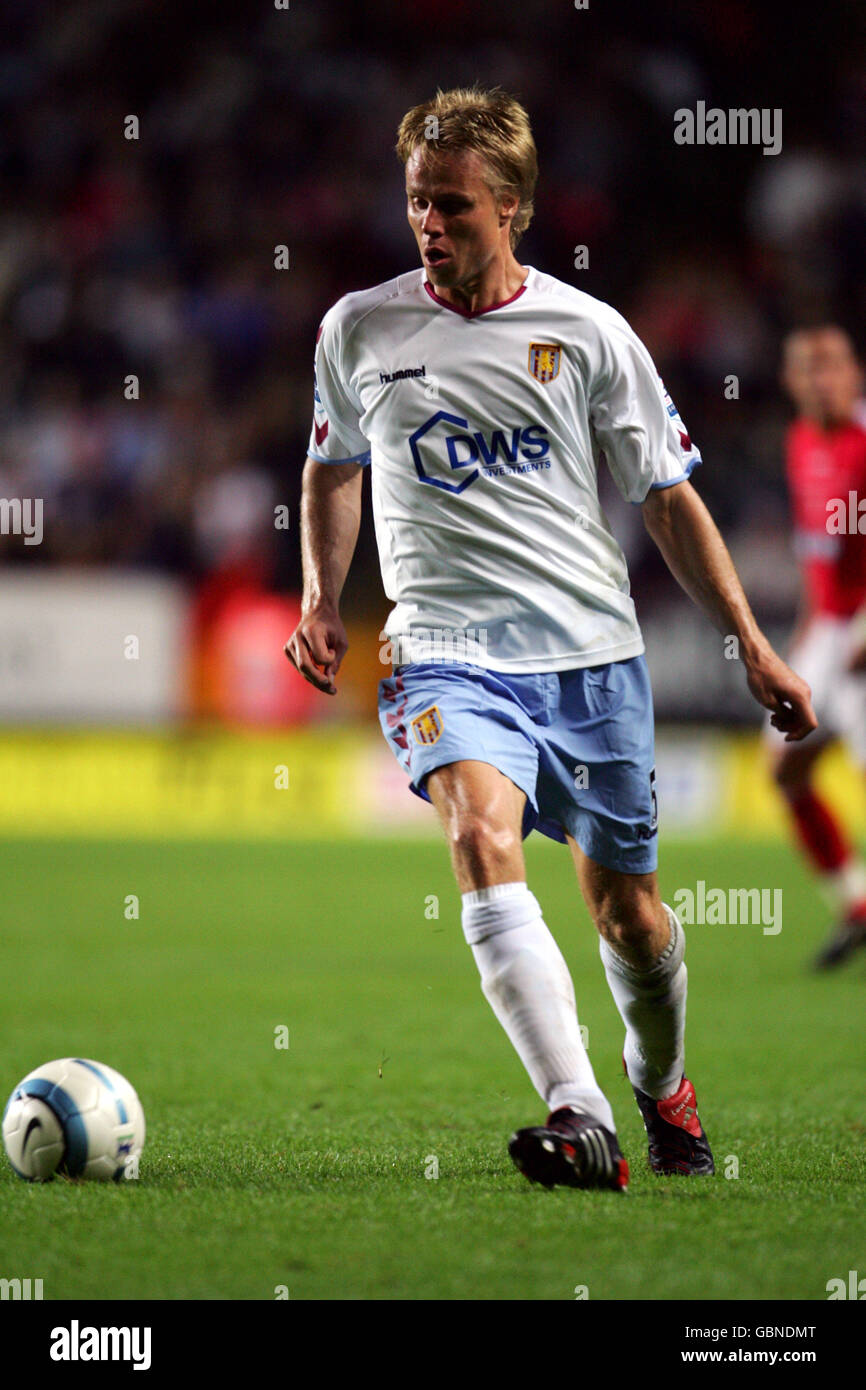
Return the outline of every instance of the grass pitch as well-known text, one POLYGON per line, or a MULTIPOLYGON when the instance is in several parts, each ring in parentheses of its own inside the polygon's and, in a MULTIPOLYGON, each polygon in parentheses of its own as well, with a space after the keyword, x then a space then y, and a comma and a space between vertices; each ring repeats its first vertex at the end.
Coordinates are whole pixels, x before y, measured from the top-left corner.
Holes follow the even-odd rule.
POLYGON ((7 843, 1 914, 4 967, 0 984, 1 1087, 6 1094, 35 1065, 61 1055, 93 1056, 128 1074, 143 1100, 149 1130, 138 1181, 115 1186, 22 1183, 3 1160, 0 1169, 0 1277, 42 1278, 45 1299, 273 1299, 284 1289, 291 1299, 573 1299, 585 1289, 590 1299, 826 1299, 826 1281, 866 1267, 866 1118, 862 1077, 866 953, 835 975, 812 976, 806 966, 829 923, 804 870, 784 846, 662 840, 663 896, 687 886, 783 888, 783 930, 773 937, 756 925, 687 927, 690 986, 687 1062, 718 1164, 715 1179, 661 1179, 648 1173, 642 1125, 620 1065, 622 1034, 566 850, 534 836, 527 843, 529 878, 572 969, 596 1074, 612 1101, 633 1181, 627 1195, 534 1189, 512 1168, 505 1146, 512 1127, 541 1121, 544 1111, 485 1001, 459 925, 459 902, 443 845, 371 841, 294 844, 7 843), (139 919, 123 916, 129 894, 139 897, 139 919))

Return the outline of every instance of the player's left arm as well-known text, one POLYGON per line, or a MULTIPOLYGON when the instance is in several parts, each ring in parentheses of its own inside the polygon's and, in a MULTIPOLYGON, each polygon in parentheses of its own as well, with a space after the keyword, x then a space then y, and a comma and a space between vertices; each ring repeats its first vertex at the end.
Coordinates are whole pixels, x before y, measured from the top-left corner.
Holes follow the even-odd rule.
POLYGON ((721 633, 737 637, 739 652, 745 666, 748 685, 755 699, 771 712, 771 723, 786 735, 786 742, 804 739, 817 725, 808 685, 779 657, 757 624, 724 541, 704 503, 687 479, 663 488, 652 488, 641 505, 645 525, 678 583, 721 633))

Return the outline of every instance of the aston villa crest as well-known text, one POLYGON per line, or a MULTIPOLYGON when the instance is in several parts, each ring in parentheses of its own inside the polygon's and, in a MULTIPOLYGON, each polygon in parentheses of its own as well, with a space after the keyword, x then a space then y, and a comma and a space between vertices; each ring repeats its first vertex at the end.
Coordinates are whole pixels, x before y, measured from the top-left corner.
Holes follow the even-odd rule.
POLYGON ((531 343, 529 347, 529 358, 528 367, 531 374, 542 384, 546 384, 554 379, 558 375, 561 359, 561 346, 557 344, 531 343))
POLYGON ((432 744, 437 742, 442 732, 442 718, 438 707, 434 705, 411 721, 411 725, 416 742, 420 744, 432 744))

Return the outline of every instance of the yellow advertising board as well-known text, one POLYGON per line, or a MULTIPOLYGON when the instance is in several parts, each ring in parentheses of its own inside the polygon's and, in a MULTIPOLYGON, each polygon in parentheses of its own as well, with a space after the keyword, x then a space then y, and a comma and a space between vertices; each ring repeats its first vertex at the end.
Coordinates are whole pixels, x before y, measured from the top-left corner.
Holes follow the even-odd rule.
MULTIPOLYGON (((407 780, 375 728, 337 725, 299 730, 248 732, 201 729, 147 732, 7 730, 0 735, 0 836, 262 837, 293 838, 386 833, 439 834, 433 807, 409 793, 407 780)), ((661 731, 657 743, 661 833, 740 834, 754 838, 786 834, 787 814, 767 774, 758 736, 661 731)), ((822 759, 818 782, 855 835, 866 831, 866 797, 861 777, 842 751, 833 749, 822 759)))

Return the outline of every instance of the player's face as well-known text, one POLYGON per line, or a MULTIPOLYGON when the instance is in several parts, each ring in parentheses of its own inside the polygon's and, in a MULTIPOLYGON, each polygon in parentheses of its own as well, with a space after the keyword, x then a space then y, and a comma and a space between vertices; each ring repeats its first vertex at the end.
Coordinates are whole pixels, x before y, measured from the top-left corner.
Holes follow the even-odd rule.
POLYGON ((416 239, 428 279, 438 288, 461 287, 476 278, 501 251, 503 242, 501 213, 515 210, 518 199, 509 198, 497 203, 484 180, 485 166, 480 157, 471 151, 444 153, 431 160, 420 149, 413 152, 406 164, 407 215, 416 239))
POLYGON ((851 419, 855 404, 862 388, 861 371, 846 334, 833 330, 817 330, 809 333, 797 334, 789 343, 785 358, 784 382, 799 412, 817 421, 826 427, 843 423, 851 419))

